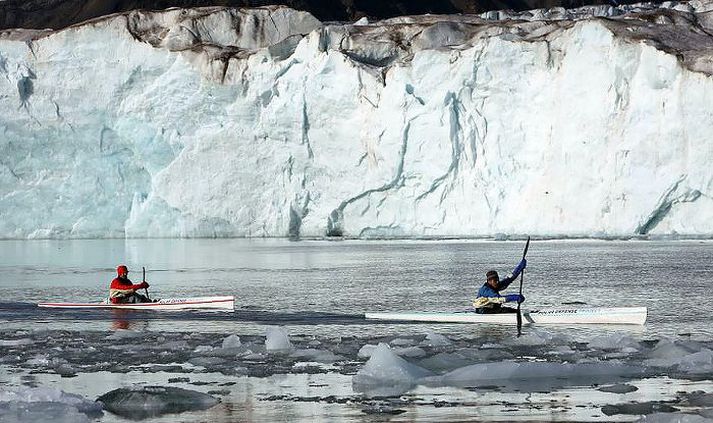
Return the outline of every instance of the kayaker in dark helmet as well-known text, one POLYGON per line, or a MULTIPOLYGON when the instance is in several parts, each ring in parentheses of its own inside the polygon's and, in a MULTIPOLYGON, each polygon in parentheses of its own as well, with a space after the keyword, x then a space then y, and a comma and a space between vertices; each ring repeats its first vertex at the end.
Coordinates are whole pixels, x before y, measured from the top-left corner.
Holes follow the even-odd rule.
POLYGON ((115 304, 120 303, 133 303, 152 302, 149 298, 136 292, 138 290, 148 288, 149 284, 145 281, 139 284, 134 285, 131 280, 128 279, 128 268, 124 264, 117 267, 118 277, 112 280, 110 287, 110 292, 109 297, 111 302, 115 304))
POLYGON ((520 303, 524 302, 524 296, 517 294, 501 295, 500 292, 508 287, 520 274, 525 268, 527 263, 524 257, 514 269, 513 273, 500 280, 497 272, 493 270, 486 272, 486 283, 479 289, 477 297, 473 304, 477 313, 504 313, 517 312, 517 309, 501 306, 507 302, 516 302, 520 303))

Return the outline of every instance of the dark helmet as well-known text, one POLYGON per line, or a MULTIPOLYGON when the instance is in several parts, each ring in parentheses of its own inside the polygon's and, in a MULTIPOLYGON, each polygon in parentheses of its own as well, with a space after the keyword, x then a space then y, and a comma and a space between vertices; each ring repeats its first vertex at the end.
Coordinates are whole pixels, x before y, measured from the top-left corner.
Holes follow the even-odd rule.
POLYGON ((496 271, 492 270, 491 270, 486 273, 486 278, 487 280, 494 279, 499 279, 498 273, 496 271))
POLYGON ((123 265, 121 265, 117 267, 117 274, 120 276, 125 273, 128 273, 128 269, 127 266, 123 265))

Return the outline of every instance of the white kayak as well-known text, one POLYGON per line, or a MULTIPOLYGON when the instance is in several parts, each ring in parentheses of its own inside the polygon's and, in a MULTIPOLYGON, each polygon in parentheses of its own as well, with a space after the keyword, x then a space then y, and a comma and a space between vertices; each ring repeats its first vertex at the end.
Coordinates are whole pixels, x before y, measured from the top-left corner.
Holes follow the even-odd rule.
POLYGON ((155 302, 141 303, 114 304, 106 300, 95 303, 55 303, 47 302, 38 304, 39 307, 48 308, 77 309, 121 309, 144 310, 179 310, 212 309, 234 311, 234 296, 216 296, 214 297, 176 298, 161 299, 155 302))
MULTIPOLYGON (((643 325, 647 317, 647 307, 622 307, 620 308, 558 308, 526 311, 522 310, 522 324, 606 324, 643 325)), ((435 312, 375 312, 365 313, 365 318, 380 320, 426 322, 459 323, 474 323, 517 324, 517 313, 481 314, 472 311, 468 311, 451 313, 435 312)))

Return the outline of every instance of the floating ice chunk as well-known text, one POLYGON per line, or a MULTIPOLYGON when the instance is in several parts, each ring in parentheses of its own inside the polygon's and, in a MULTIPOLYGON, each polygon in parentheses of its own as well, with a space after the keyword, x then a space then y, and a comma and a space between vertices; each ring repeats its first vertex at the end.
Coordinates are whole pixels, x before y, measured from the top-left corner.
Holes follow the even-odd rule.
POLYGON ((398 415, 406 412, 407 410, 390 405, 387 403, 381 402, 383 403, 371 404, 367 404, 361 408, 361 412, 370 415, 376 415, 380 418, 376 421, 386 420, 383 416, 389 416, 398 415))
POLYGON ((414 340, 410 339, 400 338, 396 338, 389 342, 389 345, 394 346, 410 346, 414 344, 414 340))
POLYGON ((678 370, 684 372, 694 374, 710 373, 713 372, 713 351, 706 349, 682 357, 678 365, 678 370))
POLYGON ((700 351, 701 347, 698 344, 692 345, 688 342, 687 346, 677 342, 673 342, 667 339, 662 339, 648 355, 651 359, 676 359, 694 352, 700 351))
POLYGON ((225 357, 233 357, 238 356, 243 357, 248 354, 252 354, 255 350, 259 350, 264 351, 264 346, 260 345, 260 346, 244 344, 236 347, 222 348, 216 348, 203 354, 204 355, 218 356, 225 357))
POLYGON ((194 357, 188 360, 189 363, 197 366, 208 367, 219 365, 226 363, 225 359, 218 357, 194 357))
POLYGON ((267 328, 265 344, 265 347, 267 351, 277 352, 282 351, 290 351, 293 347, 289 339, 287 331, 282 327, 272 326, 267 328))
POLYGON ((237 348, 241 346, 242 344, 239 337, 234 334, 232 334, 224 339, 223 338, 222 347, 223 349, 232 348, 237 348))
POLYGON ((248 354, 247 354, 241 357, 245 360, 256 361, 261 361, 265 360, 265 355, 257 352, 254 352, 248 351, 248 354))
POLYGON ((312 349, 296 349, 289 355, 292 357, 305 360, 308 360, 321 363, 332 363, 342 358, 328 350, 312 349))
POLYGON ((429 331, 426 335, 425 339, 419 345, 425 346, 429 346, 434 347, 451 345, 451 341, 445 336, 429 331))
POLYGON ((551 350, 547 352, 547 355, 555 355, 553 356, 565 355, 574 354, 575 352, 572 348, 567 345, 561 345, 555 347, 551 350))
POLYGON ((214 349, 212 346, 200 345, 193 350, 194 353, 201 354, 207 354, 211 353, 214 349))
POLYGON ((533 329, 519 337, 514 337, 504 342, 508 345, 531 346, 536 346, 560 344, 567 344, 571 339, 563 335, 555 335, 547 331, 539 329, 533 329))
POLYGON ((106 339, 111 340, 117 340, 132 339, 142 337, 142 332, 139 332, 130 330, 126 330, 120 329, 111 334, 106 337, 106 339))
POLYGON ((707 349, 703 349, 697 352, 692 353, 688 353, 683 350, 667 347, 666 351, 661 354, 664 358, 653 358, 644 361, 644 364, 650 366, 668 368, 676 367, 681 371, 693 373, 705 373, 713 371, 713 351, 707 349), (679 351, 682 355, 668 355, 675 351, 679 351))
POLYGON ((630 336, 623 333, 616 333, 612 334, 598 336, 592 339, 588 344, 590 348, 599 349, 618 350, 624 348, 632 348, 639 344, 630 336))
POLYGON ((53 423, 89 423, 93 420, 70 405, 59 403, 45 403, 47 402, 31 403, 16 402, 8 403, 0 402, 0 420, 4 423, 52 422, 53 423))
POLYGON ((38 354, 27 360, 26 365, 32 367, 57 367, 68 364, 67 360, 60 358, 51 358, 42 354, 38 354))
POLYGON ((353 378, 353 385, 357 391, 363 391, 370 387, 384 385, 412 384, 420 378, 431 375, 431 372, 409 362, 395 354, 387 344, 380 343, 373 352, 370 358, 353 378))
POLYGON ((420 361, 419 365, 427 369, 434 371, 448 371, 469 365, 474 362, 468 360, 458 353, 439 353, 431 357, 426 358, 420 361))
POLYGON ((30 339, 26 338, 22 338, 20 339, 12 339, 8 340, 4 339, 0 339, 0 347, 8 347, 19 346, 31 344, 34 342, 30 339))
POLYGON ((46 388, 23 388, 15 390, 0 390, 0 422, 29 422, 50 421, 54 423, 77 422, 87 422, 103 415, 100 405, 79 395, 64 392, 58 389, 46 388))
POLYGON ((710 419, 697 415, 681 413, 654 413, 643 416, 635 422, 646 423, 711 423, 710 419))
POLYGON ((22 360, 20 356, 18 355, 9 355, 7 356, 0 356, 0 364, 13 363, 17 363, 21 361, 22 360))
POLYGON ((371 357, 371 356, 377 347, 377 345, 370 344, 366 344, 360 348, 357 354, 358 358, 367 358, 371 357))
POLYGON ((403 357, 407 357, 414 358, 426 356, 426 352, 422 348, 415 346, 409 346, 411 347, 399 348, 394 348, 393 351, 396 354, 403 357))
POLYGON ((702 407, 713 407, 713 393, 708 393, 699 390, 688 393, 682 394, 690 405, 702 407))
MULTIPOLYGON (((602 407, 602 413, 608 416, 617 415, 648 415, 656 413, 672 413, 680 410, 667 404, 656 401, 648 401, 646 402, 632 402, 620 404, 606 405, 602 407)), ((677 420, 668 420, 672 422, 677 420)))
POLYGON ((57 374, 67 377, 76 375, 77 371, 77 369, 69 364, 67 362, 66 364, 62 364, 58 366, 54 369, 57 374))
POLYGON ((481 363, 456 369, 440 377, 444 383, 458 386, 464 383, 472 383, 481 381, 498 380, 556 379, 594 377, 636 375, 643 373, 639 368, 615 362, 589 363, 580 363, 576 364, 566 363, 534 362, 503 362, 481 363))
POLYGON ((41 388, 23 388, 15 390, 0 390, 0 402, 56 402, 70 405, 84 411, 101 413, 101 407, 95 404, 96 403, 79 395, 65 392, 58 389, 50 388, 41 388))
POLYGON ((120 416, 135 419, 140 419, 157 416, 169 413, 180 413, 185 411, 206 409, 218 404, 219 400, 209 395, 199 392, 175 387, 148 386, 144 387, 122 388, 111 391, 101 396, 97 400, 103 404, 104 409, 120 416))
POLYGON ((635 386, 627 384, 615 384, 617 385, 603 386, 597 389, 598 391, 612 393, 622 394, 627 393, 634 392, 639 389, 635 386))
POLYGON ((504 346, 500 346, 501 349, 491 348, 485 349, 467 348, 458 350, 458 353, 464 357, 471 359, 471 362, 479 362, 500 361, 512 359, 516 356, 512 352, 507 350, 504 346))
POLYGON ((26 361, 26 365, 31 366, 47 366, 51 363, 49 357, 41 354, 38 354, 26 361))
POLYGON ((172 341, 152 346, 157 350, 166 351, 181 351, 190 349, 189 344, 185 341, 172 341))
POLYGON ((368 25, 369 23, 369 21, 367 17, 362 17, 353 23, 354 26, 361 26, 368 25))
POLYGON ((504 347, 504 345, 496 343, 483 343, 480 348, 483 349, 503 349, 504 347))

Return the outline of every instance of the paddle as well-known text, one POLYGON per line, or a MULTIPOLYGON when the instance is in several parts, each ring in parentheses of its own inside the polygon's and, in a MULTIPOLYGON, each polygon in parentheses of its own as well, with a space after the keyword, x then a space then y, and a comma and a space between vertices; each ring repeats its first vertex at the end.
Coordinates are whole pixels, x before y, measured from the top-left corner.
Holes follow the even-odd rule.
MULTIPOLYGON (((145 276, 146 272, 145 267, 142 267, 143 272, 142 281, 143 282, 145 282, 145 276)), ((146 297, 150 300, 148 289, 149 288, 145 288, 146 297)))
MULTIPOLYGON (((518 337, 522 336, 521 335, 522 320, 521 307, 521 302, 518 302, 517 309, 517 323, 518 337)), ((519 293, 522 297, 523 286, 524 274, 525 272, 523 268, 521 275, 519 293)), ((525 259, 529 246, 530 241, 530 237, 528 236, 525 248, 523 254, 523 259, 525 259)))

